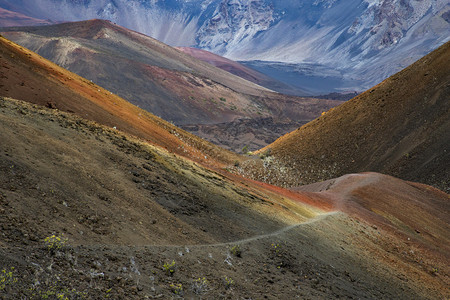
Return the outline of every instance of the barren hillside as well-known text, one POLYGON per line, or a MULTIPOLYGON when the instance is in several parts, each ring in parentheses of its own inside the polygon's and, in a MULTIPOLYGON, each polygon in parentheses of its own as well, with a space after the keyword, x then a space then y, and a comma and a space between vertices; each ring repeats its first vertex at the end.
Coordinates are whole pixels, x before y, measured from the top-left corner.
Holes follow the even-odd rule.
MULTIPOLYGON (((0 286, 0 296, 7 299, 22 297, 34 299, 63 296, 72 299, 125 299, 198 297, 215 299, 264 297, 270 299, 300 297, 304 299, 364 297, 398 299, 434 299, 448 297, 448 253, 428 252, 424 247, 418 233, 400 236, 390 228, 378 227, 368 219, 328 210, 334 205, 333 194, 315 193, 297 193, 209 171, 191 162, 117 131, 63 112, 4 98, 0 102, 0 208, 0 268, 6 285, 0 286)), ((448 223, 441 222, 421 231, 421 235, 431 234, 431 240, 447 243, 442 237, 448 236, 448 223)), ((400 180, 388 188, 386 197, 405 191, 400 180)), ((427 192, 427 186, 416 186, 429 199, 442 199, 442 195, 427 192)), ((350 185, 346 188, 370 192, 359 184, 350 185)), ((435 209, 432 200, 419 209, 435 209)), ((393 213, 388 206, 383 212, 388 215, 393 213)), ((430 216, 430 223, 440 216, 430 216)))
POLYGON ((404 70, 387 79, 373 88, 345 103, 325 113, 319 118, 280 138, 272 144, 259 151, 260 155, 265 153, 267 157, 264 162, 250 161, 244 173, 255 178, 287 186, 294 186, 329 179, 351 173, 367 171, 374 171, 392 175, 404 179, 433 185, 445 191, 449 192, 450 140, 450 45, 449 42, 404 70))

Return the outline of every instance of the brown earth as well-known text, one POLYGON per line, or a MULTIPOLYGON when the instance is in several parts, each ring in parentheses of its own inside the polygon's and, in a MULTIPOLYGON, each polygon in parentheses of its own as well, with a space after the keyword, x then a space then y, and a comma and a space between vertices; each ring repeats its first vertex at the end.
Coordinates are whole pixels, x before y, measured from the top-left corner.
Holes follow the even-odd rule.
MULTIPOLYGON (((375 227, 371 220, 357 215, 331 211, 325 203, 336 205, 336 197, 347 198, 346 193, 338 191, 296 193, 230 175, 226 176, 203 168, 197 164, 112 129, 61 111, 5 98, 0 101, 0 226, 0 269, 5 271, 6 285, 0 288, 0 296, 4 299, 55 297, 62 295, 75 299, 168 299, 172 298, 233 299, 241 298, 290 299, 357 298, 380 299, 436 299, 448 297, 448 252, 426 252, 420 243, 440 240, 448 248, 448 221, 440 220, 440 214, 425 215, 429 220, 421 234, 433 234, 425 240, 415 237, 411 241, 398 236, 391 228, 375 227), (47 246, 44 239, 53 235, 69 239, 61 248, 47 246), (164 266, 175 260, 174 273, 166 272, 164 266)), ((448 216, 448 206, 442 200, 443 194, 424 186, 411 184, 396 179, 382 190, 388 198, 414 187, 425 201, 416 208, 426 212, 440 210, 442 215, 448 216)), ((369 197, 355 198, 374 191, 357 182, 337 187, 353 190, 351 201, 364 202, 369 197)), ((380 205, 385 214, 393 214, 393 208, 380 205)), ((383 188, 386 182, 381 179, 379 187, 383 188)))
MULTIPOLYGON (((224 135, 222 127, 213 125, 231 122, 231 126, 239 124, 238 119, 252 119, 271 118, 285 130, 273 130, 271 126, 256 128, 256 135, 268 135, 270 142, 293 129, 311 120, 340 102, 336 101, 288 96, 276 93, 191 56, 144 35, 102 20, 91 20, 47 26, 11 28, 5 28, 2 33, 6 37, 81 76, 88 79, 140 107, 177 125, 189 125, 185 128, 198 125, 206 126, 208 131, 214 131, 214 142, 221 146, 225 145, 235 151, 239 151, 242 143, 259 147, 266 146, 256 137, 238 133, 246 128, 239 129, 233 139, 239 142, 231 142, 224 135), (286 124, 292 125, 286 129, 286 124)), ((204 133, 201 137, 210 137, 204 133)))
POLYGON ((374 171, 392 175, 407 180, 429 184, 448 192, 450 188, 450 71, 450 43, 447 43, 404 70, 392 76, 373 88, 345 103, 325 113, 321 117, 282 137, 257 153, 271 156, 264 161, 250 160, 242 171, 246 175, 258 180, 263 180, 284 186, 295 186, 329 179, 351 173, 367 171, 374 171))

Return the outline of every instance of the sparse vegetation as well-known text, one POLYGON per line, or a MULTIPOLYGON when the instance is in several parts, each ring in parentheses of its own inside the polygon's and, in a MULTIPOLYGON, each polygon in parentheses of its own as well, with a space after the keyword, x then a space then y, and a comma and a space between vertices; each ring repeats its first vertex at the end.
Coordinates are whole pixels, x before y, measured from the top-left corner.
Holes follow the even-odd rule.
POLYGON ((170 263, 165 263, 163 266, 163 270, 170 276, 172 276, 174 273, 176 269, 176 262, 174 260, 170 263))
POLYGON ((234 280, 232 278, 225 276, 223 278, 223 283, 225 287, 225 289, 230 289, 234 284, 234 280))
POLYGON ((68 239, 62 236, 52 235, 53 236, 46 237, 44 240, 44 242, 48 250, 51 251, 61 250, 66 244, 68 240, 68 239))
POLYGON ((242 148, 242 153, 244 154, 248 154, 249 153, 248 146, 247 145, 242 148))
POLYGON ((280 252, 282 251, 282 248, 280 244, 278 243, 272 243, 271 246, 271 250, 274 255, 279 256, 280 256, 280 252))
POLYGON ((192 285, 192 290, 193 290, 195 294, 202 294, 206 292, 208 290, 209 286, 209 282, 204 276, 203 278, 199 278, 194 281, 192 285))
POLYGON ((181 283, 177 284, 172 284, 174 283, 170 284, 170 288, 173 294, 177 295, 178 296, 182 296, 183 294, 183 285, 181 283))
POLYGON ((12 267, 11 268, 9 271, 5 269, 4 268, 0 274, 0 291, 2 291, 8 286, 12 285, 18 281, 17 277, 14 275, 15 271, 15 269, 16 268, 12 267))
POLYGON ((270 147, 269 149, 267 149, 264 153, 260 153, 259 156, 261 159, 264 159, 270 156, 271 156, 271 151, 272 151, 270 147))
POLYGON ((241 257, 242 253, 240 245, 234 245, 232 248, 231 246, 230 253, 237 257, 241 257))
POLYGON ((87 295, 85 292, 81 292, 76 290, 77 289, 70 289, 66 287, 62 287, 58 284, 54 284, 56 285, 52 285, 45 290, 35 290, 32 295, 33 297, 37 297, 41 299, 55 299, 59 300, 86 299, 87 295))
POLYGON ((225 99, 227 98, 222 97, 219 98, 219 99, 224 102, 228 101, 225 99))

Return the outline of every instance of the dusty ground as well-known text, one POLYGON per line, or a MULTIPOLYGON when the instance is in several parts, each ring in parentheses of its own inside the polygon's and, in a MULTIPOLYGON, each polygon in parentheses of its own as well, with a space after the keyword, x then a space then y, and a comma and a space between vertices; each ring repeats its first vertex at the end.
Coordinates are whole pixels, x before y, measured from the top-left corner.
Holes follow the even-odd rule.
MULTIPOLYGON (((0 227, 0 269, 5 270, 8 283, 0 292, 4 299, 31 298, 63 294, 73 299, 131 299, 175 298, 230 299, 307 299, 340 298, 385 299, 432 299, 448 297, 448 266, 431 259, 422 250, 382 228, 376 228, 361 219, 285 199, 291 192, 272 187, 273 192, 279 190, 278 198, 256 183, 241 184, 167 152, 144 144, 119 132, 79 118, 73 115, 20 102, 4 99, 0 104, 0 227), (44 238, 54 235, 69 239, 61 249, 48 249, 44 238), (166 272, 163 264, 176 263, 172 274, 166 272), (240 245, 240 256, 232 249, 240 245)), ((298 198, 316 203, 313 196, 297 194, 298 198)))

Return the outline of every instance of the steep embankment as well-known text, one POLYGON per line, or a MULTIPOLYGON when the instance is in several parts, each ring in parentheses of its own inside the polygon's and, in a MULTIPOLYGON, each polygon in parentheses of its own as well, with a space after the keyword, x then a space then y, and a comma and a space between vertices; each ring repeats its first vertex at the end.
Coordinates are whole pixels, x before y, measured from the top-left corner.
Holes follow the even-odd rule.
POLYGON ((264 161, 264 165, 252 162, 247 165, 246 174, 266 181, 283 185, 294 186, 329 179, 350 173, 365 171, 376 171, 392 175, 404 179, 430 184, 449 192, 450 179, 448 169, 450 162, 450 44, 449 42, 407 68, 384 81, 380 84, 349 101, 325 113, 317 119, 279 139, 258 152, 270 154, 264 161))

